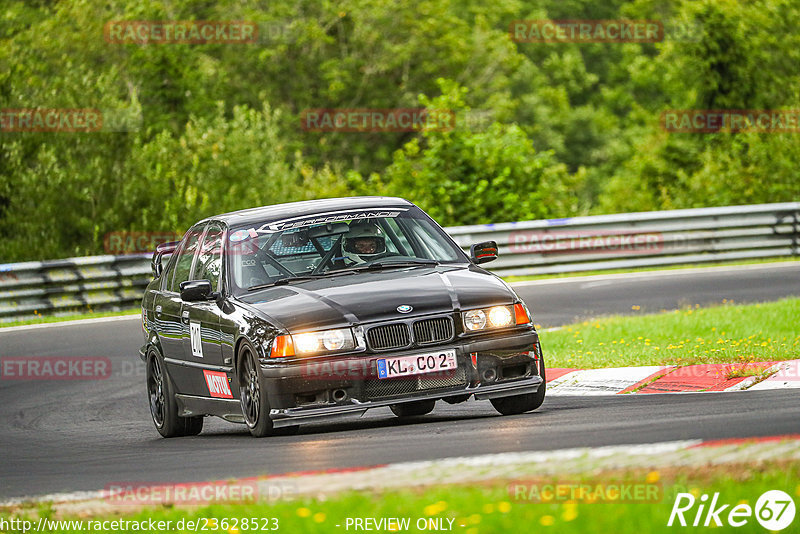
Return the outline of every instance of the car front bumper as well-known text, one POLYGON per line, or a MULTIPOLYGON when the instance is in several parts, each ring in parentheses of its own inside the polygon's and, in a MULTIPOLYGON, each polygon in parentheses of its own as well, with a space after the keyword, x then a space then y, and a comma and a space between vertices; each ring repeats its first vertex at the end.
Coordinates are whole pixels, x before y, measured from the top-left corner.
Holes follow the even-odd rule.
POLYGON ((312 422, 325 422, 351 416, 361 417, 368 409, 409 402, 444 399, 453 402, 463 401, 472 396, 479 400, 534 393, 543 385, 543 367, 537 333, 532 329, 526 331, 485 338, 459 340, 449 344, 394 353, 361 355, 333 360, 278 365, 262 361, 261 370, 269 393, 270 415, 276 428, 312 422), (423 353, 448 349, 455 349, 458 366, 456 372, 449 375, 422 375, 380 380, 376 375, 377 359, 423 353))
POLYGON ((501 384, 471 387, 446 393, 438 392, 431 392, 409 398, 388 399, 359 402, 353 399, 351 404, 345 405, 337 405, 315 408, 273 409, 270 413, 274 427, 292 426, 305 423, 334 421, 345 417, 362 416, 368 409, 389 406, 406 402, 445 399, 449 397, 460 397, 466 395, 473 395, 478 400, 531 393, 535 393, 543 383, 543 379, 538 375, 527 379, 501 384))

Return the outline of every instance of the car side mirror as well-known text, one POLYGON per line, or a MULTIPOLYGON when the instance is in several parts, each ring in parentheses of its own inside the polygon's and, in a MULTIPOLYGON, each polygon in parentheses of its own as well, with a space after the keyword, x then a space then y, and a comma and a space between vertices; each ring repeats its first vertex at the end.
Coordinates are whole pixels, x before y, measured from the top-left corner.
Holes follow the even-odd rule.
POLYGON ((162 243, 158 245, 151 259, 151 268, 154 278, 158 278, 163 272, 162 260, 163 256, 172 254, 176 250, 180 243, 181 242, 170 242, 166 243, 162 243))
POLYGON ((194 302, 208 300, 214 296, 212 292, 211 282, 208 280, 193 280, 189 281, 180 282, 180 295, 182 300, 188 302, 194 302))
POLYGON ((497 259, 498 253, 497 243, 494 241, 487 241, 471 245, 470 250, 470 259, 476 264, 485 263, 497 259))

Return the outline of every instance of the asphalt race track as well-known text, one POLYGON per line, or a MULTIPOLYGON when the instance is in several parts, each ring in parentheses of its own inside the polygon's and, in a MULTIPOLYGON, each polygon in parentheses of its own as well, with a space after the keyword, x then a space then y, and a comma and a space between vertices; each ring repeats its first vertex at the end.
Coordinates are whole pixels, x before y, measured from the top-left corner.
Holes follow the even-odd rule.
MULTIPOLYGON (((201 436, 166 440, 159 437, 150 420, 144 389, 144 366, 136 355, 142 339, 138 316, 119 320, 0 331, 0 356, 107 356, 112 362, 112 375, 104 380, 76 381, 28 381, 0 380, 0 452, 0 499, 81 490, 95 490, 120 482, 174 482, 360 466, 499 452, 540 450, 691 439, 710 439, 800 433, 800 410, 796 390, 710 394, 653 395, 606 397, 551 397, 534 413, 510 417, 499 417, 488 402, 473 402, 452 406, 440 402, 433 414, 401 422, 385 408, 368 412, 364 418, 346 422, 304 427, 298 436, 253 439, 244 427, 209 418, 201 436)), ((800 293, 800 263, 707 271, 677 271, 666 276, 645 274, 528 284, 515 287, 534 311, 536 321, 548 327, 590 316, 630 312, 633 305, 641 306, 639 313, 698 303, 767 301, 800 293)))
POLYGON ((659 274, 647 273, 604 275, 583 278, 578 281, 569 278, 528 282, 513 285, 515 290, 531 309, 538 324, 552 327, 591 317, 613 314, 632 314, 632 305, 641 306, 635 314, 652 313, 698 304, 702 306, 721 302, 726 299, 735 303, 750 303, 777 300, 784 297, 800 295, 800 262, 786 262, 765 266, 761 265, 666 271, 659 274))

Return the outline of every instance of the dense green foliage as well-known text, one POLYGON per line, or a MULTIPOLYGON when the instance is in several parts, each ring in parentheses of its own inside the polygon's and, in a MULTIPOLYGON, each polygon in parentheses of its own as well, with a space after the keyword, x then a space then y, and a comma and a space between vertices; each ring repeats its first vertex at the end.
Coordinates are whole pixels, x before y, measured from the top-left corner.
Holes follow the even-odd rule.
POLYGON ((0 110, 23 108, 93 108, 127 117, 122 125, 91 133, 0 132, 0 262, 102 253, 103 234, 113 231, 182 231, 199 218, 223 211, 300 199, 347 195, 390 194, 413 199, 445 225, 617 212, 797 200, 800 196, 800 133, 666 133, 659 124, 661 112, 668 109, 800 109, 800 7, 791 0, 639 0, 629 1, 547 0, 535 1, 423 0, 419 2, 295 0, 291 2, 179 0, 169 1, 7 0, 0 5, 0 110), (660 43, 516 43, 507 30, 514 19, 656 19, 686 32, 670 34, 660 43), (119 20, 247 20, 261 24, 258 44, 113 44, 103 38, 104 23, 119 20), (458 118, 454 131, 344 133, 304 131, 299 123, 302 110, 322 108, 407 108, 452 109, 458 118))

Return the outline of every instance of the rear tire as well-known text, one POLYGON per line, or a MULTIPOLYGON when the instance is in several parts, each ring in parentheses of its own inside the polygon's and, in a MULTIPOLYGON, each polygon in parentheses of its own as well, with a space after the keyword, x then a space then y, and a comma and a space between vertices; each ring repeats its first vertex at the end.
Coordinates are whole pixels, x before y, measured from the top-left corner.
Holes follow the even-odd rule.
POLYGON ((535 410, 541 406, 544 400, 546 391, 545 374, 545 367, 543 358, 541 355, 541 349, 537 348, 540 355, 539 363, 540 375, 543 381, 539 388, 535 393, 491 399, 490 401, 494 408, 502 415, 516 415, 535 410))
POLYGON ((202 431, 204 421, 203 416, 183 417, 178 416, 178 409, 174 394, 174 388, 163 361, 159 355, 153 352, 149 356, 147 365, 146 382, 151 415, 154 425, 161 436, 167 438, 196 435, 202 431))
POLYGON ((408 417, 425 415, 433 411, 435 404, 435 400, 426 400, 424 401, 418 401, 392 405, 390 407, 391 411, 398 417, 408 417))
POLYGON ((198 435, 202 432, 204 421, 204 417, 199 416, 197 417, 180 417, 184 422, 185 427, 182 435, 187 436, 193 436, 198 435))
POLYGON ((266 389, 262 378, 258 361, 255 351, 249 343, 246 341, 241 344, 239 362, 239 379, 240 397, 244 419, 252 436, 260 438, 276 434, 270 415, 270 409, 266 389))

